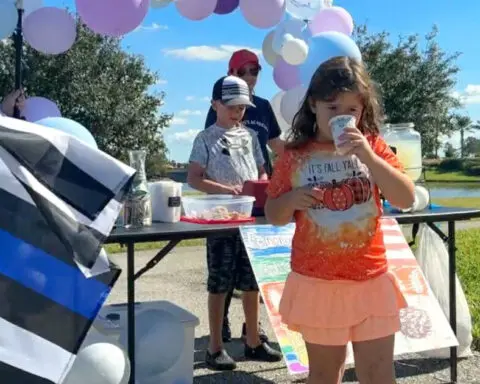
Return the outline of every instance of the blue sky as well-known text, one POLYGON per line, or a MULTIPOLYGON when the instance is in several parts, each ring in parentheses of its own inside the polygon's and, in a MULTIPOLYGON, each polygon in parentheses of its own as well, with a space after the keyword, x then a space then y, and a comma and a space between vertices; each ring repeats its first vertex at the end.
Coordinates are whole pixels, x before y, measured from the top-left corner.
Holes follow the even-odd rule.
MULTIPOLYGON (((191 21, 183 18, 172 4, 162 9, 151 9, 140 28, 124 37, 123 46, 130 51, 144 56, 149 67, 160 73, 161 79, 154 89, 166 91, 165 104, 160 111, 176 114, 172 124, 164 133, 169 150, 169 158, 178 161, 187 161, 193 139, 197 132, 203 128, 213 82, 226 73, 228 60, 232 51, 242 47, 248 47, 260 52, 263 39, 269 31, 252 27, 244 19, 239 10, 229 15, 213 15, 203 21, 191 21)), ((478 17, 480 13, 480 0, 453 1, 449 0, 403 0, 399 1, 365 0, 335 0, 334 5, 342 6, 352 14, 355 24, 366 24, 371 32, 388 31, 395 42, 399 35, 417 34, 424 35, 430 31, 433 24, 437 24, 440 30, 439 41, 442 48, 448 52, 458 51, 463 53, 457 62, 461 70, 455 91, 464 101, 464 112, 469 114, 473 120, 480 120, 480 43, 474 31, 478 32, 478 17)), ((264 67, 256 91, 258 95, 270 99, 279 91, 273 81, 272 68, 263 62, 264 67)), ((45 5, 66 6, 73 8, 72 1, 44 0, 45 5)), ((458 147, 458 137, 452 137, 451 142, 458 147)))

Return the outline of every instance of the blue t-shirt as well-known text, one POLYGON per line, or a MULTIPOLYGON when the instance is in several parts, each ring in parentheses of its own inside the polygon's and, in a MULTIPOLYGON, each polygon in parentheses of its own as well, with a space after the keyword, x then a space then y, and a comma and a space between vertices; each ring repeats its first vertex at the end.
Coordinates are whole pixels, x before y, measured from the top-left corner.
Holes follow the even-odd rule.
MULTIPOLYGON (((272 166, 267 147, 268 141, 277 138, 281 135, 281 130, 269 101, 263 98, 254 95, 252 101, 256 108, 248 107, 245 113, 243 120, 244 125, 256 132, 265 162, 265 169, 268 175, 272 175, 272 166)), ((216 113, 210 106, 205 123, 205 129, 216 123, 216 113)))

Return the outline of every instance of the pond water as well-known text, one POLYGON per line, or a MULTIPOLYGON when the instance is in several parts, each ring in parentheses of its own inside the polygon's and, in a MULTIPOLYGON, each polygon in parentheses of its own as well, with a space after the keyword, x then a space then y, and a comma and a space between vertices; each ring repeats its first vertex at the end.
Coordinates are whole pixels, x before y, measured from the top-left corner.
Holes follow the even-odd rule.
MULTIPOLYGON (((429 183, 426 185, 430 191, 431 197, 439 199, 439 198, 443 199, 463 197, 466 198, 480 198, 480 182, 478 183, 429 183)), ((194 191, 187 183, 183 183, 183 192, 190 192, 194 191)))
POLYGON ((429 188, 430 192, 432 198, 480 198, 480 182, 476 183, 428 183, 427 186, 429 188))

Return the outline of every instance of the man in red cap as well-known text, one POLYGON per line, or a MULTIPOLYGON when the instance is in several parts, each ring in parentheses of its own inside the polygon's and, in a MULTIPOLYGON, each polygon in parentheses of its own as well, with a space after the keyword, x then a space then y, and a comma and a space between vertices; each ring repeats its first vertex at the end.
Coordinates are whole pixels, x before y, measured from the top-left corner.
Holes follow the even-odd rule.
MULTIPOLYGON (((277 155, 282 154, 284 147, 284 141, 280 138, 281 130, 269 101, 254 94, 254 90, 257 83, 259 73, 262 69, 257 55, 253 52, 246 49, 242 49, 233 53, 229 61, 228 74, 241 78, 248 84, 252 103, 257 107, 247 108, 243 120, 243 124, 257 133, 258 138, 265 162, 265 170, 270 177, 273 170, 268 147, 277 155)), ((228 313, 233 293, 233 289, 227 296, 225 306, 223 330, 223 339, 226 343, 231 340, 231 332, 228 317, 228 313)), ((216 120, 216 113, 211 107, 206 118, 205 129, 214 124, 216 120)), ((266 342, 268 339, 262 329, 260 329, 262 341, 266 342)), ((245 338, 246 327, 243 323, 242 332, 242 338, 245 338)))

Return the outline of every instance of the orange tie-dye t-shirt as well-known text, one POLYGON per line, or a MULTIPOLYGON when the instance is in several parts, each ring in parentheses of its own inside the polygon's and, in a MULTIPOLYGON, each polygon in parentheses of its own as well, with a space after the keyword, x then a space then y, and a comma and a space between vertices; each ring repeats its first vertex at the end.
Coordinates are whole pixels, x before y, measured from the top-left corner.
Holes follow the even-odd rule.
MULTIPOLYGON (((294 212, 296 227, 292 245, 291 269, 297 273, 327 280, 365 280, 378 276, 387 270, 386 252, 379 220, 382 214, 382 207, 379 191, 369 170, 355 155, 340 156, 335 154, 333 145, 313 142, 300 149, 288 150, 275 162, 273 175, 267 191, 270 198, 275 198, 295 188, 308 185, 319 189, 317 204, 307 210, 294 212)), ((395 168, 404 170, 396 156, 380 136, 368 139, 375 153, 395 168)))

